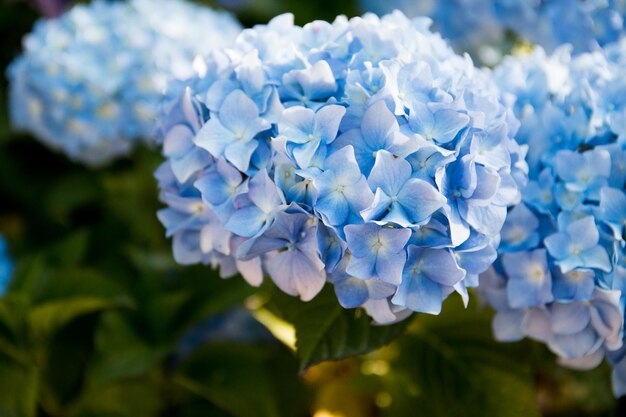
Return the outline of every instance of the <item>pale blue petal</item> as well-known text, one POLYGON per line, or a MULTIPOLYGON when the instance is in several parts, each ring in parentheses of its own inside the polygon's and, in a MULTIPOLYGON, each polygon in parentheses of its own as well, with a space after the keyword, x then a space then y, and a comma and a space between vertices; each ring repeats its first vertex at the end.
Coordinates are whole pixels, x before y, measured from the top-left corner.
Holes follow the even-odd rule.
POLYGON ((439 143, 447 143, 453 140, 461 129, 465 127, 469 122, 470 118, 465 114, 449 109, 445 109, 434 112, 434 123, 432 131, 432 137, 439 143))
POLYGON ((389 196, 398 194, 403 186, 410 178, 412 170, 410 165, 406 160, 394 157, 392 154, 384 150, 381 150, 377 153, 374 165, 368 177, 368 182, 372 189, 380 188, 389 196))
POLYGON ((319 212, 323 214, 328 221, 330 225, 342 225, 346 223, 349 216, 350 210, 348 202, 344 194, 334 191, 318 197, 315 207, 315 209, 319 212))
POLYGON ((496 194, 500 186, 501 180, 499 175, 495 170, 478 165, 476 165, 477 184, 474 192, 472 195, 472 201, 480 201, 489 202, 496 194))
POLYGON ((226 223, 224 228, 235 234, 244 237, 251 237, 257 234, 264 225, 267 219, 267 214, 262 211, 256 206, 251 205, 234 211, 226 223))
POLYGON ((309 135, 313 134, 315 114, 311 109, 295 106, 284 110, 279 126, 281 135, 285 137, 287 141, 299 144, 305 143, 310 140, 309 135))
POLYGON ((579 168, 585 165, 583 156, 581 154, 567 150, 557 152, 556 159, 556 172, 564 181, 571 182, 575 182, 577 179, 576 175, 579 168))
POLYGON ((609 220, 620 220, 626 217, 626 196, 624 191, 608 187, 604 187, 601 189, 600 210, 604 217, 609 220))
POLYGON ((345 107, 337 105, 327 105, 318 110, 315 117, 314 136, 322 140, 323 144, 329 144, 334 141, 337 135, 341 121, 346 112, 345 107))
POLYGON ((196 264, 202 261, 202 255, 199 244, 200 236, 200 231, 188 231, 190 230, 177 233, 173 236, 173 255, 176 262, 182 265, 191 265, 196 264))
POLYGON ((299 167, 304 169, 310 167, 315 156, 320 147, 320 139, 315 138, 307 142, 299 145, 287 144, 287 150, 292 154, 293 158, 299 167))
POLYGON ((422 256, 423 264, 421 269, 424 275, 432 281, 445 286, 452 287, 465 277, 465 271, 459 267, 453 254, 448 249, 423 249, 424 252, 422 256))
POLYGON ((525 312, 519 309, 510 311, 498 312, 495 316, 492 323, 492 328, 496 339, 503 342, 512 342, 522 340, 525 336, 523 328, 523 324, 525 317, 525 312))
POLYGON ((556 233, 551 235, 544 239, 544 244, 547 249, 552 256, 557 259, 564 259, 570 256, 569 248, 571 243, 570 238, 567 234, 563 233, 556 233))
POLYGON ((558 268, 554 268, 553 273, 553 293, 556 300, 560 301, 591 300, 595 285, 594 281, 595 274, 592 270, 584 269, 576 269, 565 274, 558 268))
POLYGON ((290 295, 299 296, 301 300, 306 301, 310 300, 321 291, 326 281, 326 277, 321 260, 314 261, 297 250, 288 250, 286 251, 277 253, 271 257, 267 263, 267 269, 269 274, 272 279, 281 290, 290 295))
POLYGON ((246 172, 249 167, 251 158, 258 145, 258 142, 251 142, 247 143, 242 141, 236 141, 238 142, 233 142, 226 146, 224 153, 224 157, 242 172, 246 172))
POLYGON ((340 238, 338 234, 334 229, 327 227, 320 223, 318 226, 318 231, 317 240, 318 248, 321 258, 325 265, 327 272, 332 273, 338 266, 344 257, 346 246, 345 242, 340 238))
POLYGON ((284 203, 284 199, 280 192, 265 170, 260 170, 249 182, 249 198, 256 206, 266 213, 269 213, 274 210, 279 206, 284 203))
POLYGON ((179 158, 191 150, 193 146, 194 131, 188 126, 182 124, 178 124, 169 129, 163 140, 163 155, 169 158, 179 158))
POLYGON ((387 253, 396 254, 403 250, 411 235, 411 231, 407 229, 403 229, 384 227, 379 228, 379 232, 378 236, 383 246, 380 250, 384 250, 386 254, 387 253))
POLYGON ((413 224, 420 224, 425 221, 436 211, 445 205, 446 201, 445 197, 440 194, 433 186, 423 180, 415 179, 411 179, 403 187, 397 197, 399 202, 405 209, 409 217, 413 224))
POLYGON ((606 150, 596 149, 583 153, 583 156, 585 160, 586 166, 590 168, 591 173, 594 176, 596 176, 608 178, 610 174, 611 168, 611 157, 610 153, 606 150))
POLYGON ((591 215, 570 223, 567 227, 567 232, 575 245, 582 250, 588 249, 593 247, 598 243, 599 237, 599 233, 593 217, 591 215))
POLYGON ((388 209, 392 201, 389 196, 385 194, 385 193, 382 189, 378 188, 370 205, 366 208, 360 211, 361 215, 365 221, 378 220, 384 219, 388 213, 388 209))
POLYGON ((349 249, 353 256, 360 257, 370 257, 375 253, 373 249, 373 244, 378 241, 378 234, 380 227, 370 223, 371 224, 353 225, 349 225, 344 228, 344 231, 346 235, 346 239, 349 249))
POLYGON ((204 124, 195 137, 194 142, 200 147, 207 150, 214 156, 221 156, 226 146, 234 141, 233 133, 224 127, 217 118, 214 117, 204 124))
POLYGON ((441 311, 441 307, 443 298, 441 288, 439 285, 422 275, 418 275, 414 276, 405 274, 403 279, 396 293, 392 299, 392 302, 397 305, 405 306, 414 311, 438 315, 441 311))
POLYGON ((606 290, 597 288, 594 294, 593 307, 591 311, 591 322, 594 328, 601 336, 605 338, 605 346, 610 350, 616 350, 621 348, 623 343, 623 333, 624 319, 623 310, 621 305, 619 292, 606 290))
POLYGON ((373 149, 384 149, 384 144, 388 136, 393 132, 398 130, 398 125, 395 117, 392 112, 388 109, 384 101, 380 100, 370 106, 364 114, 361 126, 361 130, 364 141, 368 143, 373 149))
POLYGON ((602 246, 598 245, 581 253, 580 257, 584 265, 580 265, 589 268, 596 268, 606 272, 611 272, 612 266, 610 260, 606 251, 602 246))
POLYGON ((497 236, 505 222, 507 211, 506 207, 490 205, 488 206, 484 206, 468 205, 466 218, 467 222, 479 232, 491 236, 497 236))
POLYGON ((589 327, 578 333, 570 335, 555 335, 549 344, 549 347, 559 355, 569 359, 579 358, 593 353, 593 348, 597 346, 598 342, 598 335, 589 327))
POLYGON ((367 300, 369 295, 366 281, 353 277, 348 277, 342 280, 333 282, 334 288, 340 304, 343 308, 355 308, 364 304, 367 300))
POLYGON ((176 159, 170 159, 170 163, 172 171, 179 182, 183 183, 187 181, 197 172, 211 164, 211 155, 205 150, 197 147, 180 158, 176 159))
POLYGON ((384 282, 395 285, 400 285, 402 278, 402 272, 405 262, 406 255, 403 251, 402 253, 395 253, 391 256, 385 256, 379 253, 378 257, 376 258, 375 273, 377 278, 384 282))
POLYGON ((459 246, 469 238, 470 234, 470 228, 468 224, 463 220, 459 214, 457 208, 447 204, 442 207, 450 226, 450 235, 453 246, 459 246))
POLYGON ((360 278, 365 280, 370 279, 376 276, 376 257, 372 256, 359 258, 352 256, 349 261, 346 271, 349 274, 355 277, 360 278))
POLYGON ((581 302, 573 302, 571 303, 555 303, 551 306, 550 311, 552 331, 556 334, 563 335, 570 335, 578 333, 584 330, 590 322, 591 318, 589 306, 585 303, 581 302))
POLYGON ((551 275, 547 265, 547 258, 545 250, 538 249, 532 252, 505 253, 502 257, 502 265, 509 278, 507 285, 507 294, 510 306, 513 308, 518 308, 531 307, 545 304, 553 300, 551 275))
POLYGON ((493 264, 497 257, 497 251, 493 246, 489 245, 484 248, 473 251, 455 251, 455 257, 458 264, 462 269, 466 270, 468 274, 480 274, 486 271, 489 266, 493 264))
POLYGON ((330 66, 327 61, 320 60, 311 67, 298 73, 297 78, 303 89, 305 96, 312 100, 320 99, 324 99, 334 94, 337 88, 335 80, 330 66))
POLYGON ((247 96, 242 90, 233 90, 224 100, 219 111, 219 119, 222 125, 236 136, 238 136, 243 140, 249 140, 260 131, 270 128, 269 123, 259 118, 259 111, 254 101, 247 96))

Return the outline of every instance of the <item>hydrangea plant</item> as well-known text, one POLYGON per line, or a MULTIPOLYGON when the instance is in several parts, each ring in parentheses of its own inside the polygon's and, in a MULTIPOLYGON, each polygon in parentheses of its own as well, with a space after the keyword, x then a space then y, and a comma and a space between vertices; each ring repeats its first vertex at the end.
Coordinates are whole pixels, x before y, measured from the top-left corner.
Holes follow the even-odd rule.
POLYGON ((443 300, 455 291, 467 301, 467 288, 478 285, 478 277, 493 261, 508 206, 520 201, 520 187, 526 181, 525 149, 513 141, 518 122, 498 99, 498 92, 485 73, 475 69, 469 57, 456 56, 439 35, 432 34, 425 19, 410 20, 399 12, 379 18, 371 14, 349 20, 341 16, 331 23, 316 21, 302 27, 294 25, 292 15, 280 15, 267 24, 243 31, 232 47, 210 53, 198 77, 189 81, 184 94, 166 105, 162 116, 163 150, 166 160, 156 173, 163 202, 168 206, 157 214, 173 241, 173 252, 178 263, 218 265, 224 278, 239 273, 252 285, 259 285, 267 275, 285 292, 309 301, 328 282, 333 283, 339 301, 345 308, 363 307, 380 323, 392 322, 414 312, 439 314, 443 300))
POLYGON ((78 5, 57 19, 43 19, 37 22, 32 33, 24 39, 24 53, 14 61, 7 71, 10 83, 10 103, 11 117, 14 127, 29 131, 46 144, 65 153, 72 159, 91 165, 101 164, 126 153, 141 139, 148 140, 154 136, 156 115, 169 78, 187 78, 193 74, 192 65, 194 57, 231 42, 242 28, 231 15, 195 5, 182 0, 131 0, 127 2, 110 2, 97 0, 88 5, 78 5), (198 43, 198 33, 206 39, 198 43))
POLYGON ((577 53, 591 51, 621 38, 624 31, 624 19, 626 15, 626 3, 619 0, 469 0, 443 0, 437 1, 399 0, 389 1, 361 0, 362 9, 383 14, 398 8, 411 16, 428 16, 433 19, 436 28, 460 50, 470 50, 487 63, 494 63, 500 49, 507 44, 508 33, 513 33, 519 38, 537 44, 550 51, 565 43, 571 44, 577 53))
MULTIPOLYGON (((626 217, 626 135, 624 98, 626 91, 623 76, 623 60, 626 55, 626 43, 621 42, 602 52, 588 53, 572 58, 565 47, 548 56, 540 47, 530 55, 507 58, 494 72, 494 78, 503 91, 506 100, 522 123, 516 139, 528 147, 529 183, 522 193, 523 202, 510 211, 501 233, 500 257, 492 269, 481 277, 481 288, 497 312, 493 325, 497 339, 508 341, 518 340, 526 336, 545 342, 559 357, 563 364, 578 368, 593 368, 603 360, 606 352, 615 352, 622 346, 626 281, 624 254, 626 217)), ((616 394, 625 394, 624 371, 615 377, 623 382, 615 384, 616 394)))

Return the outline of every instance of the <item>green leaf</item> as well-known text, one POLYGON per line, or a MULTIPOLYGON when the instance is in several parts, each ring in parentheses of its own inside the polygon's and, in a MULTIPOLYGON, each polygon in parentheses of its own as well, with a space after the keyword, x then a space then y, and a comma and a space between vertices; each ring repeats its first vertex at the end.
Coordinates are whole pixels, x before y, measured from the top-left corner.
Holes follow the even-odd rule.
POLYGON ((391 370, 385 380, 392 402, 386 416, 403 416, 418 408, 425 415, 436 417, 442 416, 479 417, 487 416, 510 417, 524 416, 529 417, 539 416, 537 400, 531 367, 531 360, 527 343, 508 344, 495 341, 491 333, 491 313, 472 306, 466 310, 458 303, 449 302, 444 305, 444 312, 438 316, 419 315, 404 338, 400 339, 392 354, 391 370))
POLYGON ((86 297, 111 299, 127 297, 124 291, 117 283, 105 276, 99 270, 75 267, 58 269, 50 266, 44 255, 38 254, 34 256, 24 256, 19 259, 10 288, 9 294, 13 296, 19 296, 29 300, 30 304, 39 305, 52 301, 60 301, 66 299, 86 297))
POLYGON ((197 395, 210 401, 237 417, 275 417, 279 416, 278 408, 275 397, 271 394, 271 385, 267 380, 269 376, 269 370, 264 365, 264 355, 252 347, 232 345, 233 346, 217 345, 200 349, 189 357, 182 366, 181 374, 174 378, 175 383, 197 395))
POLYGON ((128 315, 120 311, 110 311, 102 315, 95 337, 95 351, 89 374, 89 384, 91 389, 111 383, 116 380, 140 376, 146 373, 166 357, 170 350, 166 347, 158 347, 150 346, 141 336, 141 331, 136 329, 128 315))
POLYGON ((27 309, 27 303, 24 297, 20 297, 12 294, 0 298, 0 351, 15 361, 27 366, 33 361, 25 347, 27 344, 27 333, 24 319, 27 309))
POLYGON ((178 329, 187 330, 192 326, 212 315, 223 312, 243 303, 247 297, 258 292, 258 288, 251 287, 240 275, 227 279, 220 278, 217 271, 204 268, 191 268, 185 275, 180 277, 179 284, 189 296, 186 303, 174 313, 172 325, 178 329))
POLYGON ((307 415, 303 410, 295 410, 302 405, 303 388, 296 378, 297 371, 296 364, 285 347, 278 344, 266 346, 258 345, 246 345, 231 343, 215 343, 199 348, 182 363, 179 371, 173 379, 176 384, 187 391, 207 400, 236 417, 274 417, 300 415, 307 415), (293 399, 298 400, 296 405, 292 404, 293 399))
POLYGON ((17 262, 9 288, 9 293, 19 292, 25 294, 30 298, 36 290, 40 288, 46 276, 46 264, 45 257, 40 254, 33 256, 22 256, 17 262))
POLYGON ((41 341, 77 317, 109 309, 123 307, 128 307, 131 305, 129 300, 125 298, 111 299, 92 297, 77 297, 75 298, 51 301, 34 307, 30 312, 28 318, 29 323, 32 334, 35 341, 41 341))
POLYGON ((76 267, 84 257, 88 247, 89 239, 89 233, 85 230, 80 230, 75 232, 74 232, 53 246, 47 253, 49 260, 52 264, 61 266, 62 267, 76 267))
POLYGON ((44 206, 48 211, 52 218, 62 223, 70 223, 71 219, 71 214, 79 208, 95 201, 102 192, 94 179, 93 173, 89 172, 80 171, 67 174, 54 180, 43 197, 44 199, 44 206))
POLYGON ((215 417, 233 417, 233 415, 206 401, 202 402, 187 402, 178 410, 177 417, 208 417, 206 416, 215 417))
POLYGON ((34 417, 35 415, 38 384, 36 368, 22 365, 0 354, 0 416, 5 417, 34 417))
POLYGON ((85 372, 88 368, 93 351, 93 337, 98 321, 98 313, 80 315, 58 330, 38 346, 37 362, 39 371, 40 389, 40 403, 49 415, 65 415, 69 405, 79 397, 84 387, 85 372))
POLYGON ((266 307, 283 319, 294 325, 296 334, 296 345, 301 371, 317 363, 328 360, 337 360, 356 355, 367 353, 384 346, 403 333, 408 323, 408 320, 392 325, 382 326, 374 325, 369 317, 360 309, 347 310, 340 306, 331 287, 327 285, 312 301, 306 303, 282 293, 276 290, 272 291, 272 296, 266 307))
POLYGON ((132 380, 122 381, 103 387, 97 389, 82 396, 79 402, 74 406, 72 412, 68 414, 71 417, 150 417, 158 415, 162 405, 158 387, 154 380, 143 378, 132 380))

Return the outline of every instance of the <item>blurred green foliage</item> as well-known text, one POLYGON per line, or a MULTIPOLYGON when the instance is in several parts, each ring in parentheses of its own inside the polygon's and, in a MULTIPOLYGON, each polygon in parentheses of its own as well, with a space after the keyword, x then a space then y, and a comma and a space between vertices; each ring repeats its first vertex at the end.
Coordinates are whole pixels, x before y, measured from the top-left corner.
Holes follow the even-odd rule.
MULTIPOLYGON (((210 267, 177 267, 171 256, 170 244, 154 214, 160 208, 152 173, 161 161, 157 150, 139 149, 130 157, 93 172, 46 149, 32 138, 11 131, 7 119, 5 79, 0 82, 0 233, 6 235, 18 266, 9 293, 0 300, 0 417, 167 417, 395 416, 624 416, 611 395, 607 367, 584 374, 559 368, 545 348, 533 343, 502 344, 494 341, 490 329, 491 312, 478 308, 474 300, 467 311, 456 298, 449 301, 440 317, 420 315, 394 326, 376 328, 360 310, 347 311, 338 306, 330 287, 307 305, 283 294, 267 284, 255 290, 238 277, 223 281, 210 267), (265 340, 244 342, 212 339, 181 355, 181 337, 208 318, 243 304, 258 314, 295 329, 295 347, 265 340)), ((263 22, 276 14, 291 10, 300 24, 316 18, 331 19, 337 14, 357 15, 356 3, 349 1, 258 0, 237 11, 246 26, 263 22)), ((0 1, 0 66, 3 70, 20 49, 20 38, 28 32, 37 15, 24 3, 0 1)), ((276 333, 271 320, 261 320, 276 333)))

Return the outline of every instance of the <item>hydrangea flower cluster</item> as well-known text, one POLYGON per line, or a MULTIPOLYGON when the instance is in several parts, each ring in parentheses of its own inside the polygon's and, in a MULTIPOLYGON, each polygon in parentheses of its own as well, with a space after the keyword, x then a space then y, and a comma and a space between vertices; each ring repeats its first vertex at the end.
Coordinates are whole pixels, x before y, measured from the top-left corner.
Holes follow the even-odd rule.
MULTIPOLYGON (((560 49, 549 56, 541 48, 526 56, 508 57, 494 72, 494 78, 522 124, 516 139, 528 147, 529 183, 522 193, 523 202, 510 211, 501 233, 500 255, 493 269, 481 277, 481 288, 497 312, 493 325, 497 339, 507 341, 518 340, 526 336, 545 342, 564 364, 579 368, 592 368, 601 362, 607 351, 616 351, 622 346, 626 281, 625 233, 626 219, 626 100, 626 83, 623 76, 626 42, 622 42, 604 52, 587 53, 571 58, 569 49, 560 49)), ((626 384, 616 385, 616 391, 624 395, 626 384)))
POLYGON ((13 262, 8 252, 8 249, 6 241, 1 234, 0 236, 0 296, 4 295, 8 288, 10 281, 12 277, 13 267, 13 262))
POLYGON ((44 19, 37 22, 32 33, 24 39, 25 52, 12 63, 8 70, 10 85, 10 106, 12 122, 15 127, 31 132, 50 147, 61 150, 74 160, 93 165, 101 164, 126 153, 138 140, 152 138, 160 102, 169 78, 187 78, 193 74, 192 65, 195 56, 205 54, 234 40, 241 28, 232 16, 180 0, 131 0, 127 2, 110 2, 97 0, 89 5, 77 5, 58 19, 44 19), (198 43, 198 33, 207 40, 198 43))
POLYGON ((413 311, 439 314, 443 300, 455 291, 467 299, 467 287, 477 286, 479 275, 493 262, 508 206, 518 203, 527 174, 524 151, 513 139, 518 122, 498 99, 497 90, 486 74, 474 68, 470 58, 455 55, 440 36, 430 32, 424 19, 411 21, 399 12, 379 18, 371 14, 349 20, 340 16, 332 23, 316 21, 301 27, 294 25, 292 15, 281 15, 267 24, 243 31, 232 47, 210 53, 201 72, 180 98, 167 105, 162 124, 165 161, 156 174, 165 208, 157 214, 173 240, 174 257, 181 264, 203 263, 218 266, 225 277, 240 273, 251 285, 259 285, 266 274, 285 292, 310 301, 329 280, 345 308, 363 307, 380 323, 396 321, 413 311))
POLYGON ((540 45, 550 52, 565 43, 571 44, 577 53, 591 51, 621 38, 624 32, 624 19, 626 15, 626 2, 619 0, 451 0, 434 1, 399 0, 389 1, 361 0, 363 9, 379 13, 387 13, 397 8, 412 16, 428 16, 433 19, 436 28, 460 50, 472 51, 488 63, 492 62, 496 51, 493 47, 500 47, 506 43, 507 33, 513 32, 520 38, 540 45))
POLYGON ((626 16, 626 3, 621 0, 576 0, 520 1, 498 0, 497 13, 507 26, 521 37, 529 41, 540 45, 548 51, 553 51, 561 45, 566 44, 572 45, 574 53, 579 53, 596 50, 603 46, 621 39, 625 28, 624 20, 626 16))
POLYGON ((454 47, 458 51, 467 51, 482 62, 489 64, 497 62, 501 57, 499 51, 507 49, 502 45, 505 41, 505 28, 502 21, 497 17, 495 3, 501 1, 479 0, 393 0, 389 1, 365 0, 360 0, 361 8, 365 11, 369 11, 381 15, 397 9, 412 17, 425 16, 433 20, 433 28, 444 36, 454 47))

